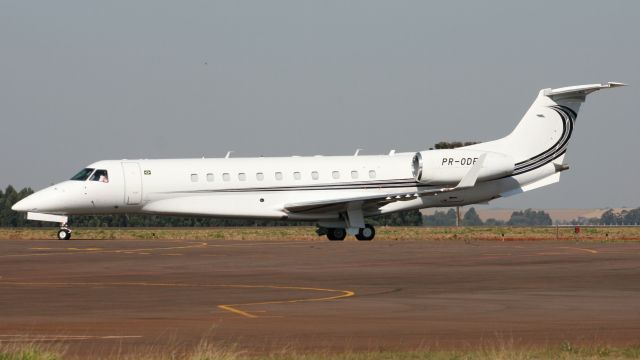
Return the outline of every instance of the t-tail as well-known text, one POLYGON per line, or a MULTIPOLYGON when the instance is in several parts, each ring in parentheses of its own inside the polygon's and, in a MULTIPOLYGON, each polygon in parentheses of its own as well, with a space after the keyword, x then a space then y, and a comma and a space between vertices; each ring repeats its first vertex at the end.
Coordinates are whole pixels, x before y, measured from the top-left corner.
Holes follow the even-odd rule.
POLYGON ((513 159, 514 167, 511 176, 519 182, 520 186, 505 191, 501 196, 506 196, 544 186, 559 181, 560 172, 569 168, 564 161, 569 142, 574 130, 580 107, 588 94, 603 89, 625 86, 626 84, 615 82, 610 82, 602 84, 592 84, 541 90, 534 102, 513 131, 505 137, 497 140, 473 145, 465 148, 506 154, 513 159))

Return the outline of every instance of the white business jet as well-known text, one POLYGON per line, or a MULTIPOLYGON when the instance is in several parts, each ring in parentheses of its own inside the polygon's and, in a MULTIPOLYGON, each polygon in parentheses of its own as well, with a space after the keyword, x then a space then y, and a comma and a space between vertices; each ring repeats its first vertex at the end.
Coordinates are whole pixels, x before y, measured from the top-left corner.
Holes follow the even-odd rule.
POLYGON ((326 235, 329 240, 343 240, 348 233, 360 240, 372 240, 375 235, 375 228, 366 222, 367 217, 414 209, 455 206, 479 203, 528 191, 558 182, 561 172, 569 168, 564 159, 580 106, 588 94, 598 90, 626 85, 621 83, 603 83, 541 90, 530 108, 513 131, 501 139, 450 150, 432 150, 371 156, 340 156, 233 158, 204 159, 113 160, 99 161, 87 166, 70 179, 39 191, 16 203, 11 209, 27 213, 27 219, 61 223, 58 239, 70 239, 71 231, 67 224, 69 215, 129 213, 307 221, 317 223, 319 235, 326 235))

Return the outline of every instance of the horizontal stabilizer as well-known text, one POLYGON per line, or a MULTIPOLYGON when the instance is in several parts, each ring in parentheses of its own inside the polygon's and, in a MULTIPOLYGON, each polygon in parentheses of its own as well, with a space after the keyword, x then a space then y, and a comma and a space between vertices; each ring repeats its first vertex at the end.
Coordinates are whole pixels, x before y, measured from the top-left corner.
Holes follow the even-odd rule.
POLYGON ((558 96, 564 96, 579 95, 585 96, 591 93, 602 89, 619 87, 628 85, 623 83, 617 82, 608 82, 603 84, 593 84, 573 86, 545 90, 544 95, 552 98, 558 96))

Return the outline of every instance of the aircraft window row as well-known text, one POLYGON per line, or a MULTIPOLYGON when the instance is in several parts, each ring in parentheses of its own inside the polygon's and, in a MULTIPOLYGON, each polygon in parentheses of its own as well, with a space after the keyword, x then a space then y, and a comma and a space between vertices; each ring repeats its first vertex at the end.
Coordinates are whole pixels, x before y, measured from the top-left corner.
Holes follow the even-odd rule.
POLYGON ((97 181, 105 183, 109 183, 108 171, 104 169, 100 169, 96 170, 92 168, 84 168, 70 179, 71 180, 80 181, 84 181, 88 180, 93 181, 97 181))
MULTIPOLYGON (((83 176, 86 180, 93 170, 94 169, 85 169, 72 178, 72 180, 76 180, 77 176, 80 180, 83 176), (90 170, 86 177, 83 171, 85 170, 90 170)), ((104 172, 104 177, 109 181, 105 170, 97 170, 90 179, 98 181, 98 179, 103 173, 98 174, 98 172, 104 172)), ((265 181, 265 174, 262 172, 258 172, 254 175, 257 181, 265 181)), ((320 180, 320 173, 317 171, 312 171, 310 174, 312 180, 320 180)), ((247 181, 247 173, 238 173, 236 178, 240 181, 247 181)), ((222 173, 222 180, 226 182, 231 181, 231 173, 222 173)), ((333 179, 340 180, 341 175, 340 171, 332 171, 331 175, 333 179)), ((206 182, 214 182, 215 178, 213 173, 206 173, 206 182)), ((279 181, 284 179, 283 173, 278 171, 274 173, 274 178, 279 181)), ((294 180, 302 180, 302 173, 297 171, 292 173, 294 180)), ((356 170, 352 170, 350 173, 352 179, 359 179, 359 172, 356 170)), ((375 170, 369 170, 368 175, 370 179, 374 179, 378 176, 375 170)), ((192 182, 199 182, 199 177, 197 173, 192 173, 190 178, 192 182)))

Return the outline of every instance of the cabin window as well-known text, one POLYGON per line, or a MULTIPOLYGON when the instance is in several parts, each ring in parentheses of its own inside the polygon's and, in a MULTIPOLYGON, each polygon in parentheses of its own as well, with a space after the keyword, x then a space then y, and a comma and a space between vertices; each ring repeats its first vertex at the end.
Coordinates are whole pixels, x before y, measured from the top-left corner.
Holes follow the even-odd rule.
POLYGON ((109 182, 108 174, 107 170, 99 169, 92 174, 92 175, 90 179, 92 181, 97 181, 105 183, 109 182))
POLYGON ((338 171, 333 171, 332 174, 333 179, 339 179, 340 177, 340 172, 338 171))
POLYGON ((198 174, 191 174, 191 182, 198 182, 198 174))
POLYGON ((246 173, 238 173, 238 179, 241 181, 246 181, 246 173))
POLYGON ((354 170, 352 170, 351 173, 351 178, 354 179, 358 179, 359 176, 358 171, 354 170))
POLYGON ((223 181, 227 181, 226 182, 230 181, 230 174, 228 173, 223 173, 223 181))
POLYGON ((312 179, 314 180, 318 180, 319 178, 319 173, 316 171, 312 171, 311 174, 312 179))
POLYGON ((206 178, 208 182, 213 182, 214 180, 214 174, 212 173, 207 173, 206 178))
POLYGON ((369 178, 373 179, 376 178, 376 171, 374 170, 369 170, 369 178))
POLYGON ((300 180, 301 178, 301 173, 299 172, 294 172, 293 175, 295 180, 300 180))
POLYGON ((282 172, 276 172, 275 175, 275 179, 278 180, 283 180, 283 176, 282 172))
POLYGON ((259 181, 263 181, 264 179, 264 174, 262 172, 258 172, 257 174, 256 172, 256 179, 259 181))
POLYGON ((84 169, 83 169, 71 178, 70 180, 84 181, 88 179, 91 174, 94 170, 93 168, 86 168, 84 169))

